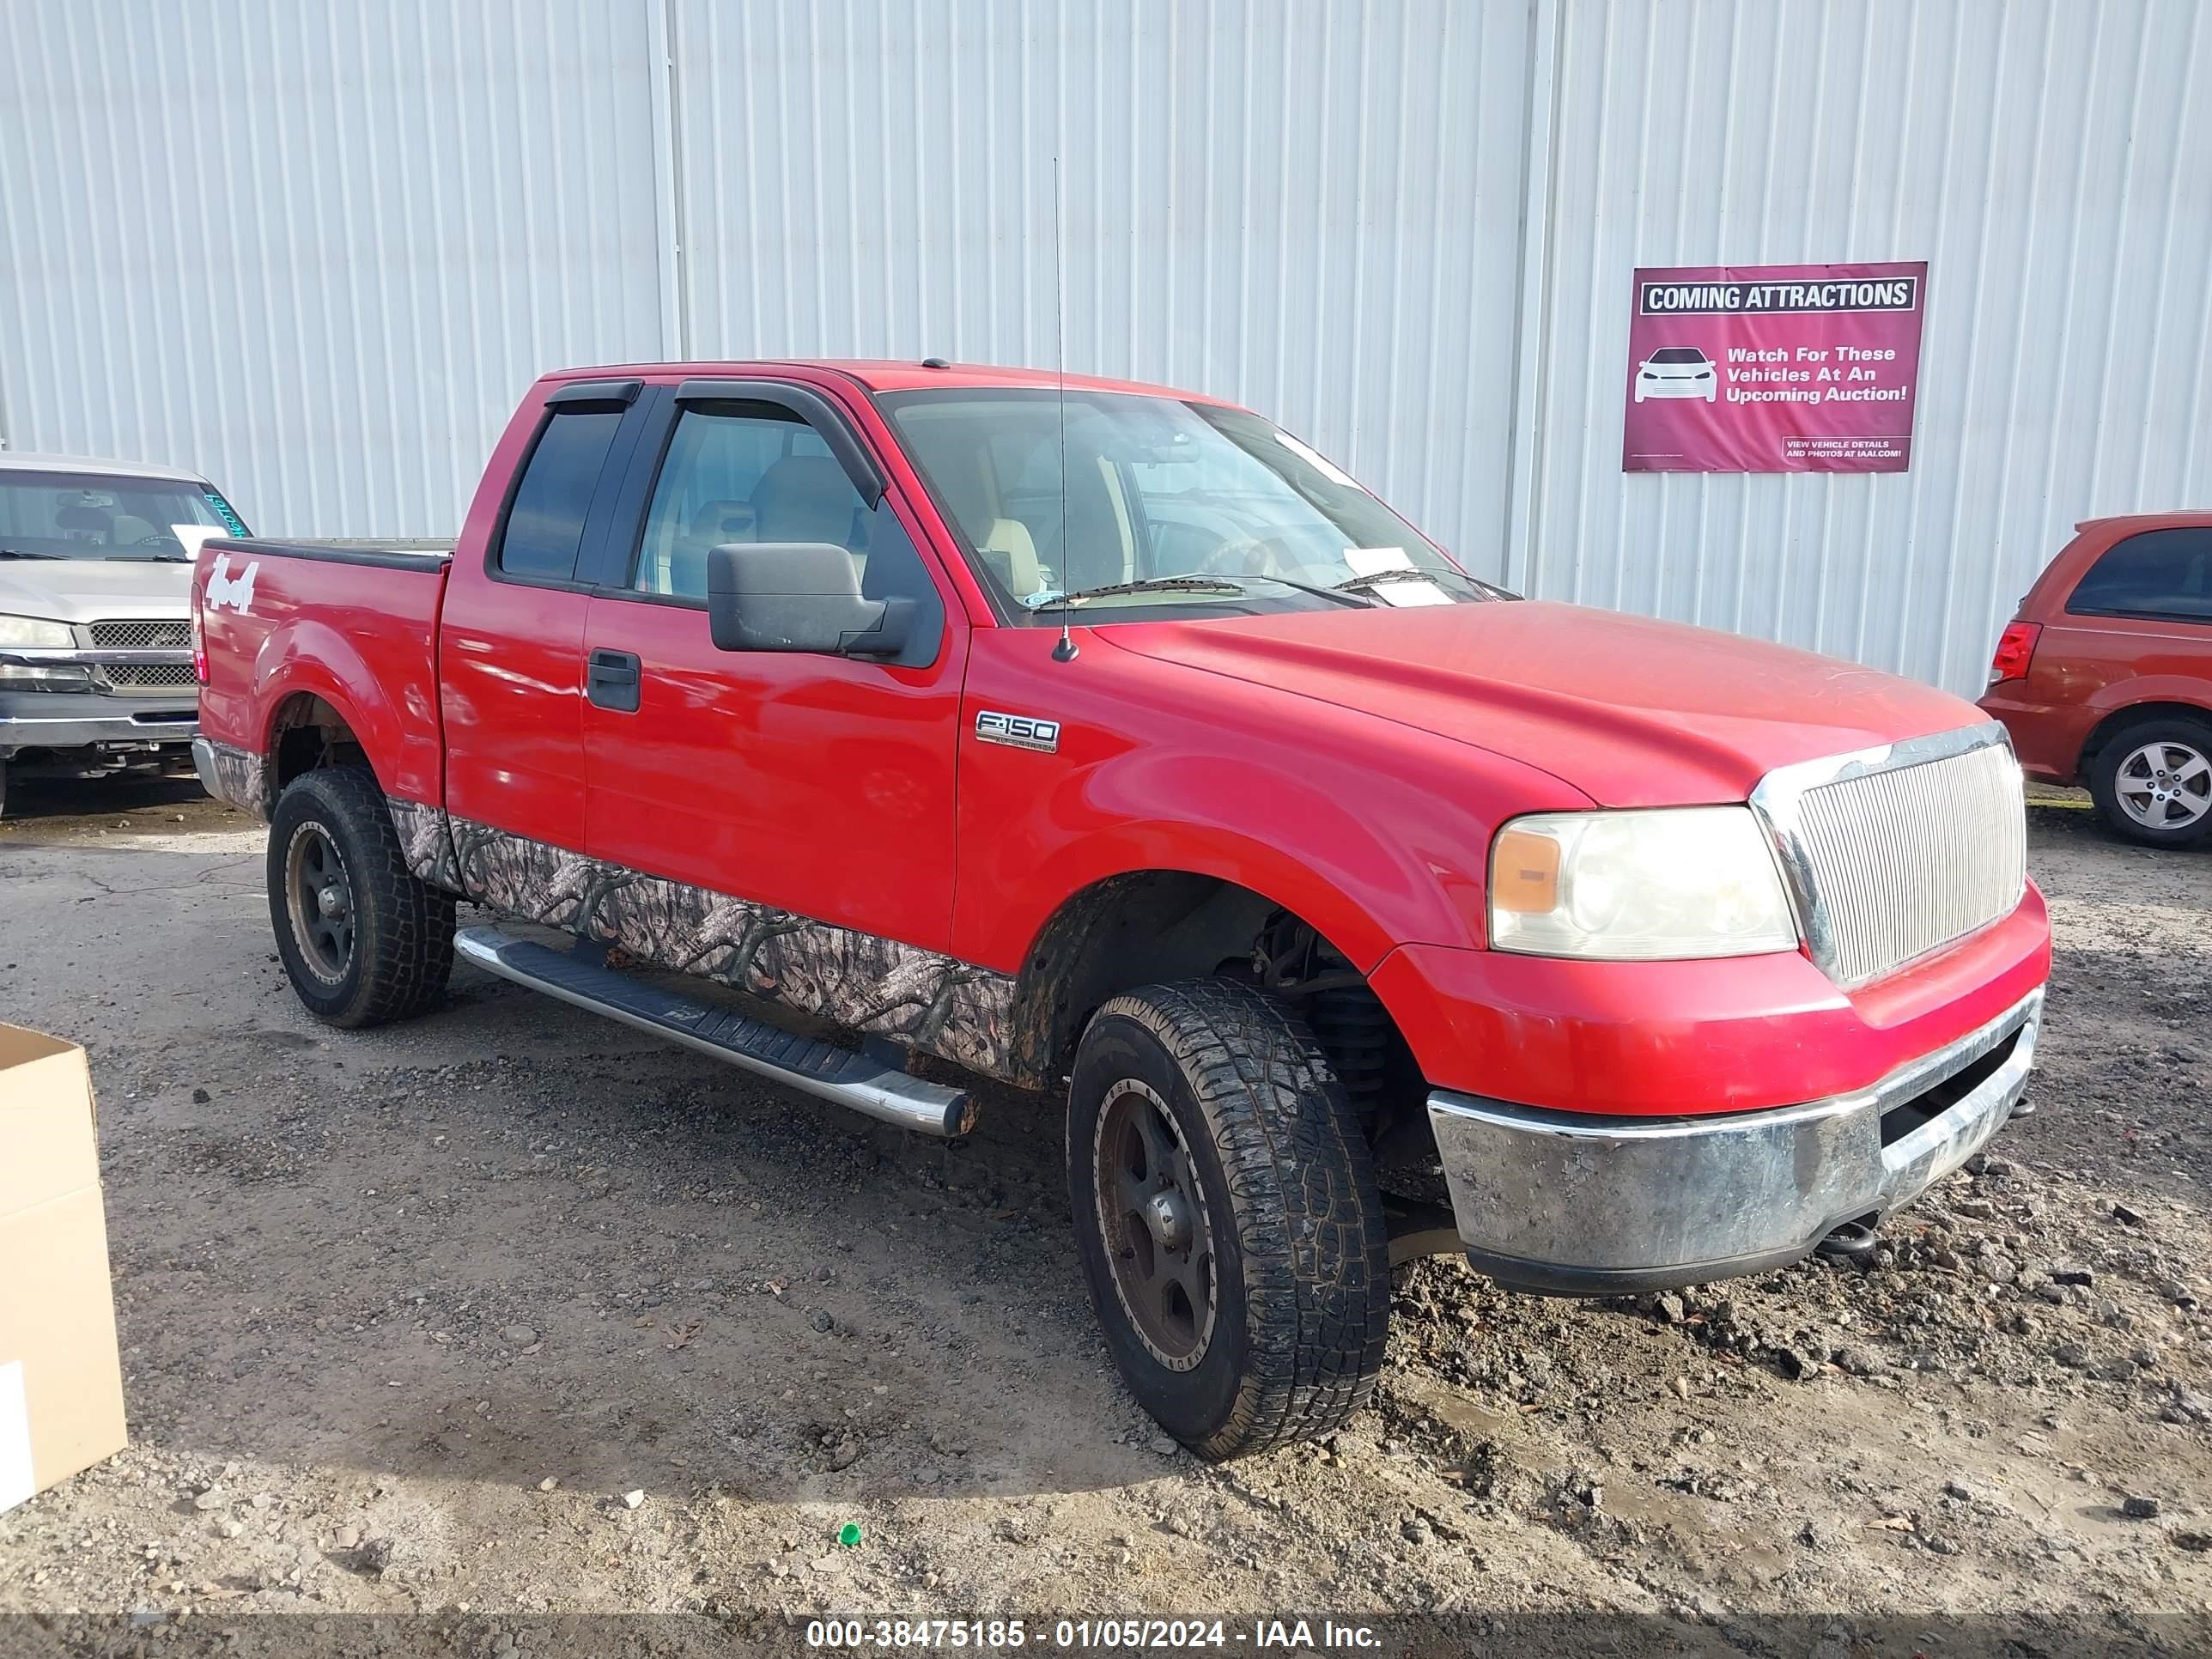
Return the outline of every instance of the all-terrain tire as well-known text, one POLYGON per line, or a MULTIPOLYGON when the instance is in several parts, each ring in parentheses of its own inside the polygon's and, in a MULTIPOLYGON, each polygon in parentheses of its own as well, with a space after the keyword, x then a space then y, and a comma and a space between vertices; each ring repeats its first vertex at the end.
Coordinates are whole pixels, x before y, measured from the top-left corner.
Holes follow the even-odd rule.
MULTIPOLYGON (((2167 755, 2212 761, 2212 724, 2182 716, 2145 719, 2111 734, 2098 750, 2088 767, 2088 787, 2101 817, 2118 833, 2142 845, 2172 848, 2191 845, 2212 832, 2212 811, 2202 811, 2194 818, 2170 828, 2158 828, 2136 818, 2123 804, 2121 769, 2148 745, 2160 745, 2167 755)), ((2200 772, 2183 786, 2192 793, 2207 787, 2206 778, 2200 772)))
POLYGON ((368 1027, 418 1014, 436 1002, 445 991, 453 964, 455 908, 453 896, 423 884, 408 867, 383 794, 372 774, 358 767, 319 769, 301 775, 283 789, 272 814, 266 868, 270 916, 281 959, 301 1000, 319 1020, 346 1030, 368 1027), (290 890, 293 849, 317 838, 335 854, 350 924, 349 946, 340 957, 313 945, 295 910, 290 890))
POLYGON ((1223 1461, 1337 1431, 1369 1401, 1383 1358, 1390 1297, 1389 1250, 1382 1203, 1357 1116, 1312 1032, 1278 1000, 1227 979, 1206 979, 1149 987, 1111 999, 1091 1019, 1075 1055, 1067 1133, 1067 1163, 1076 1237, 1091 1294, 1113 1357, 1139 1401, 1177 1440, 1207 1460, 1223 1461), (1139 1243, 1127 1231, 1137 1214, 1106 1189, 1121 1178, 1109 1128, 1149 1106, 1172 1124, 1174 1163, 1195 1184, 1191 1231, 1211 1250, 1211 1328, 1192 1352, 1165 1356, 1134 1316, 1127 1274, 1117 1289, 1115 1257, 1132 1264, 1139 1243))

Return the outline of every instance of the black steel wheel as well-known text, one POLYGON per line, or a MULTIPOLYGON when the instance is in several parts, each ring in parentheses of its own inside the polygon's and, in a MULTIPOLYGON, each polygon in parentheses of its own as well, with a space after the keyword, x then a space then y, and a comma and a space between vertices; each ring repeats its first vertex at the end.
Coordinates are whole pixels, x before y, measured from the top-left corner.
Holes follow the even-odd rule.
POLYGON ((451 895, 426 885, 409 868, 384 795, 372 774, 360 768, 333 768, 306 772, 286 786, 272 814, 267 863, 268 902, 280 957, 301 1002, 319 1019, 346 1029, 369 1026, 418 1013, 441 996, 452 968, 455 904, 451 895))
POLYGON ((1097 1209, 1117 1300, 1151 1357, 1171 1370, 1188 1371, 1202 1361, 1214 1331, 1216 1294, 1211 1218, 1188 1146, 1161 1094, 1139 1078, 1126 1078, 1113 1085, 1098 1117, 1092 1158, 1097 1209))
POLYGON ((328 985, 341 984, 352 962, 354 945, 354 897, 351 876, 327 829, 312 818, 296 823, 285 849, 284 887, 289 922, 303 962, 318 980, 328 985))
POLYGON ((1094 1015, 1078 1046, 1066 1137, 1070 1194, 1079 1252, 1109 1348, 1135 1397, 1170 1434, 1201 1456, 1219 1461, 1336 1431, 1368 1400, 1382 1360, 1389 1303, 1389 1252, 1382 1206, 1357 1116, 1310 1030, 1276 999, 1224 978, 1145 988, 1112 999, 1094 1015))

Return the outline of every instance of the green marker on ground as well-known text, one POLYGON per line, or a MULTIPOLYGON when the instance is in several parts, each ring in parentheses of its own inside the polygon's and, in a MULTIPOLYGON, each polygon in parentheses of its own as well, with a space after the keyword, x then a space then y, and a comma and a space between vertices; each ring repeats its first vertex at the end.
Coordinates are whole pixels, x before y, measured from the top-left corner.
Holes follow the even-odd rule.
POLYGON ((861 1529, 858 1524, 847 1522, 840 1529, 837 1535, 838 1542, 844 1547, 856 1547, 861 1540, 861 1529))

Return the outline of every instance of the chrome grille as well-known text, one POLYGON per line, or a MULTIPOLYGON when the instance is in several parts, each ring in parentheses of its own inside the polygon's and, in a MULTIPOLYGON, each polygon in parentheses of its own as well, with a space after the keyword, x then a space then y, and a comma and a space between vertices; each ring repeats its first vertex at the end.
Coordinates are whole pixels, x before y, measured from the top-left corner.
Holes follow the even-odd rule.
MULTIPOLYGON (((88 624, 94 647, 109 650, 190 650, 190 623, 184 620, 110 620, 88 624)), ((189 659, 175 664, 98 666, 92 671, 94 683, 114 692, 149 693, 195 688, 197 680, 189 659)))
POLYGON ((1752 799, 1769 821, 1790 876, 1813 957, 1834 981, 1848 988, 1868 982, 1999 919, 2017 906, 2025 882, 2025 822, 2020 769, 2001 726, 1991 726, 1941 734, 1862 754, 1782 769, 1762 783, 1752 799))

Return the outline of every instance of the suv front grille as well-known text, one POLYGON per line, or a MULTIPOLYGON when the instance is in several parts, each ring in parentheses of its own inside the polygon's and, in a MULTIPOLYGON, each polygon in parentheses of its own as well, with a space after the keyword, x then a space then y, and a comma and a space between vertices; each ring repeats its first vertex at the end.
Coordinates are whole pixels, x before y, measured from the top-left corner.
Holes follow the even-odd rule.
MULTIPOLYGON (((88 625, 94 648, 114 650, 190 650, 190 623, 184 620, 121 621, 98 621, 88 625)), ((175 664, 96 667, 93 672, 94 682, 109 690, 128 694, 160 692, 195 688, 197 678, 188 660, 175 664)))
POLYGON ((1781 851, 1814 959, 1838 985, 1850 988, 1869 982, 1998 920, 2018 905, 2025 884, 2025 819, 2020 770, 2002 726, 1990 725, 1892 745, 1888 750, 1782 769, 1763 781, 1752 801, 1767 820, 1781 851))

